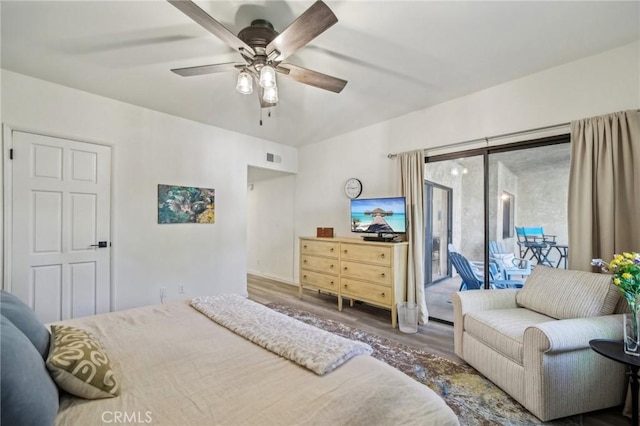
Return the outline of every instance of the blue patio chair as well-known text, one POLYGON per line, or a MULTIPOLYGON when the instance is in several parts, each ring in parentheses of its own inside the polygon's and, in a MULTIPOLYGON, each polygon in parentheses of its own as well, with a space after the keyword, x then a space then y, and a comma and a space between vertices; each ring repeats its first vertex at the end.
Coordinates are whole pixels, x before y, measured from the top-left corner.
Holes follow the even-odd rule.
MULTIPOLYGON (((482 289, 484 285, 484 279, 464 256, 456 252, 450 252, 450 258, 453 265, 460 276, 462 281, 459 291, 468 290, 475 290, 482 289)), ((505 280, 495 279, 495 274, 497 274, 497 270, 492 262, 489 267, 490 275, 490 288, 494 289, 515 288, 523 288, 523 282, 515 280, 505 280), (494 268, 494 272, 490 271, 494 268)))
MULTIPOLYGON (((469 260, 469 262, 476 273, 482 275, 484 268, 484 262, 482 261, 477 261, 469 260)), ((451 253, 460 253, 456 247, 453 243, 449 243, 447 247, 448 247, 448 252, 451 253)))
POLYGON ((510 280, 512 276, 517 275, 524 277, 531 275, 531 262, 524 258, 516 258, 513 252, 506 249, 503 243, 498 241, 489 241, 489 259, 496 263, 500 274, 504 280, 510 280))
POLYGON ((543 227, 515 227, 520 253, 520 258, 526 258, 527 253, 530 253, 529 261, 535 259, 538 264, 545 264, 552 266, 550 261, 547 258, 551 246, 556 244, 555 240, 556 236, 547 234, 544 233, 543 227))

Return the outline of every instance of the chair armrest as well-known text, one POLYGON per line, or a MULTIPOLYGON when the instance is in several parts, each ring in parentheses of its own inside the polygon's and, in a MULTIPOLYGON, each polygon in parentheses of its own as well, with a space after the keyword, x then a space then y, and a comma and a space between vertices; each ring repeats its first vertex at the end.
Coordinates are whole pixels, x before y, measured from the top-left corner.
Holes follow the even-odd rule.
POLYGON ((515 268, 525 270, 530 272, 531 270, 531 261, 527 259, 521 258, 514 258, 513 260, 512 258, 512 263, 515 268))
POLYGON ((516 298, 519 289, 502 289, 498 290, 472 290, 453 293, 451 297, 454 311, 454 350, 457 355, 462 357, 462 336, 464 329, 463 319, 465 314, 469 312, 486 310, 516 308, 517 307, 516 298))
POLYGON ((484 262, 482 261, 469 261, 469 262, 472 266, 473 269, 478 271, 481 273, 483 272, 484 268, 484 262))
POLYGON ((452 301, 454 308, 454 313, 458 307, 459 314, 463 315, 468 312, 498 309, 508 309, 518 307, 516 303, 516 297, 518 290, 511 289, 505 290, 483 290, 461 291, 452 293, 452 301))
POLYGON ((526 329, 524 335, 524 345, 527 350, 535 349, 540 352, 552 353, 557 352, 564 352, 589 348, 589 341, 593 339, 608 339, 623 340, 622 315, 607 315, 592 317, 549 321, 532 326, 526 329))

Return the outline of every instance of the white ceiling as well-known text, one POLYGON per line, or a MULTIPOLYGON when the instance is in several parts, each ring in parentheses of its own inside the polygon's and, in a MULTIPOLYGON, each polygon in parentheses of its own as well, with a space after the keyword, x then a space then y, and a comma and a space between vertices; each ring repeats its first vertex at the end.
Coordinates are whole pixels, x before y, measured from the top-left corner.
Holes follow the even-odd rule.
MULTIPOLYGON (((311 143, 424 108, 539 71, 620 46, 640 39, 640 1, 489 2, 383 1, 326 1, 340 21, 286 61, 350 81, 340 95, 280 78, 280 103, 259 126, 260 110, 256 95, 239 95, 235 90, 235 72, 182 78, 168 69, 215 63, 240 61, 240 55, 165 1, 1 1, 2 68, 148 108, 292 146, 311 143)), ((313 3, 306 1, 196 1, 204 9, 235 34, 256 18, 268 19, 280 32, 313 3)))

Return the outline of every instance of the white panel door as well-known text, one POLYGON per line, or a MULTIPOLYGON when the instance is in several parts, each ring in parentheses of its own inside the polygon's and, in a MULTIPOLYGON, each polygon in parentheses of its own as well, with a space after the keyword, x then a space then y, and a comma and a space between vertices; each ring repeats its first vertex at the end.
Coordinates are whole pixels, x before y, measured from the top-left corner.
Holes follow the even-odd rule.
POLYGON ((111 147, 15 131, 12 135, 13 145, 12 176, 12 238, 11 291, 35 310, 41 321, 49 322, 110 311, 110 171, 111 147))

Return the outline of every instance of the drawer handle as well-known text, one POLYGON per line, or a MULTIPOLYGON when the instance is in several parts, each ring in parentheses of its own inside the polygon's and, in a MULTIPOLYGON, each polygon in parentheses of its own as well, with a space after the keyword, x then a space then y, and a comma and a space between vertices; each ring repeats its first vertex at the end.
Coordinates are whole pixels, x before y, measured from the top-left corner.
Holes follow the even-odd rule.
POLYGON ((383 259, 385 258, 385 257, 384 253, 379 256, 383 259))
POLYGON ((334 266, 332 263, 330 266, 330 269, 333 269, 334 267, 334 266))
POLYGON ((385 293, 381 293, 381 297, 385 297, 385 293))
POLYGON ((333 287, 334 284, 334 281, 330 281, 330 283, 333 287))
POLYGON ((306 265, 307 261, 306 259, 302 261, 304 262, 302 263, 305 263, 306 265))
POLYGON ((381 277, 384 278, 385 277, 385 273, 381 273, 381 277))
POLYGON ((332 252, 334 252, 334 248, 330 248, 330 252, 334 253, 332 252))
POLYGON ((347 284, 344 284, 344 288, 347 288, 348 287, 347 284))
POLYGON ((349 270, 347 269, 349 268, 345 266, 343 269, 345 271, 349 270))
POLYGON ((303 248, 306 249, 307 249, 307 245, 304 245, 303 248))
POLYGON ((347 254, 348 252, 348 251, 346 248, 344 251, 344 254, 347 254))
POLYGON ((304 276, 303 274, 303 278, 306 279, 307 277, 306 273, 304 276))

